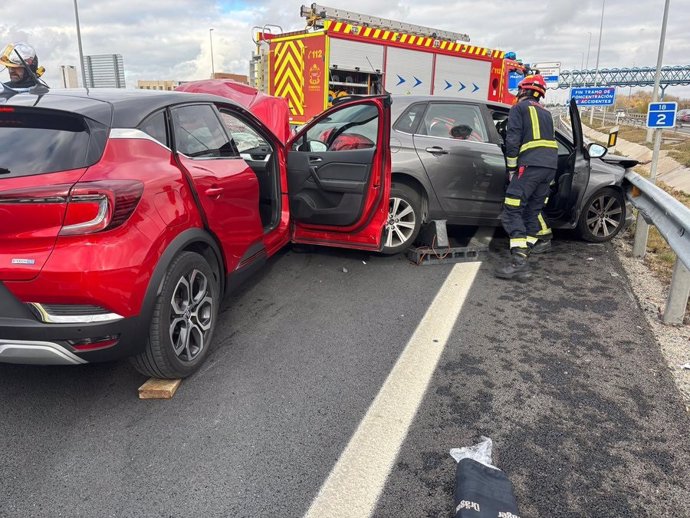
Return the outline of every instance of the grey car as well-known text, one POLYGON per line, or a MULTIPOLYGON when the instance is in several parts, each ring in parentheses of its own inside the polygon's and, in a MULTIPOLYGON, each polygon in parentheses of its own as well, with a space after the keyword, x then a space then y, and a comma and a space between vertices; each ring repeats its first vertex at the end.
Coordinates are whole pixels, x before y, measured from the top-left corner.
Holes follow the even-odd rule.
MULTIPOLYGON (((394 254, 404 250, 413 244, 423 223, 436 219, 447 220, 448 224, 498 226, 508 178, 504 153, 505 127, 510 106, 488 102, 431 96, 394 96, 391 127, 392 179, 389 220, 384 233, 384 253, 394 254)), ((572 102, 570 106, 571 131, 557 130, 558 154, 558 171, 544 213, 553 228, 575 229, 586 241, 601 242, 612 239, 625 226, 627 209, 622 184, 625 171, 638 163, 634 160, 606 154, 606 148, 597 144, 585 144, 578 107, 572 102)))

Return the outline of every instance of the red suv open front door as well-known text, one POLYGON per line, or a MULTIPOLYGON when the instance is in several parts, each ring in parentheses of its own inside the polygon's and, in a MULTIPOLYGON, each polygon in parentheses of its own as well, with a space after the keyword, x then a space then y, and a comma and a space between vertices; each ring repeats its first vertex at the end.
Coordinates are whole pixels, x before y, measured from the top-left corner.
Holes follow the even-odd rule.
POLYGON ((370 250, 381 250, 382 233, 388 217, 391 174, 390 142, 390 96, 373 96, 344 101, 325 112, 308 124, 288 142, 288 190, 292 224, 292 241, 296 242, 370 250))

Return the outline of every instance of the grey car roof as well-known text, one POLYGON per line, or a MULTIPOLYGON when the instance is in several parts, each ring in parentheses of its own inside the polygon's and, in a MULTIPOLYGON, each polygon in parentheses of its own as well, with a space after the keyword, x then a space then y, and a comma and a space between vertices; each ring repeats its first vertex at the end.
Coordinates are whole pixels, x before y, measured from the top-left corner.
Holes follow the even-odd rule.
POLYGON ((503 103, 477 99, 458 97, 454 97, 431 95, 393 95, 392 112, 392 122, 395 122, 405 109, 414 103, 431 101, 438 102, 461 102, 478 106, 483 105, 494 107, 502 108, 506 110, 510 109, 511 105, 503 103))

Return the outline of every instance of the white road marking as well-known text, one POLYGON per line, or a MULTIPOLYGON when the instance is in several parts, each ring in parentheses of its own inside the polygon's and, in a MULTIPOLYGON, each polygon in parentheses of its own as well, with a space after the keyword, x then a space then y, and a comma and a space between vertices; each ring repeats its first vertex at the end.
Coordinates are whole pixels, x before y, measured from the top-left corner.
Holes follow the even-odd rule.
POLYGON ((371 516, 386 480, 421 402, 481 264, 477 263, 458 263, 452 270, 424 316, 342 454, 306 513, 305 518, 337 517, 342 518, 365 518, 371 516))

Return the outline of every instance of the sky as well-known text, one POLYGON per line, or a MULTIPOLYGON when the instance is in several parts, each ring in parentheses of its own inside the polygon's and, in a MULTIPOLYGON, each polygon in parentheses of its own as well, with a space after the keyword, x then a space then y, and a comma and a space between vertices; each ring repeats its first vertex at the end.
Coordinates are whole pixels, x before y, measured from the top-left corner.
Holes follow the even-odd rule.
MULTIPOLYGON (((580 69, 583 65, 595 68, 603 1, 605 5, 599 68, 656 66, 665 0, 566 0, 531 3, 507 1, 464 1, 437 0, 429 4, 404 0, 350 0, 346 3, 322 0, 323 5, 445 30, 469 34, 473 44, 515 52, 526 62, 561 62, 562 69, 580 69)), ((165 0, 117 0, 77 0, 84 55, 121 54, 124 60, 127 88, 134 88, 137 80, 189 80, 209 78, 211 73, 211 27, 215 71, 247 74, 253 47, 252 26, 279 25, 285 31, 303 29, 306 21, 300 15, 301 1, 295 0, 165 0)), ((25 41, 36 48, 40 63, 47 69, 44 79, 54 88, 60 87, 59 66, 79 64, 74 7, 74 0, 23 0, 4 3, 0 23, 0 47, 9 42, 25 41)), ((671 0, 663 65, 690 65, 690 0, 671 0)), ((667 93, 690 98, 690 87, 670 87, 667 93)), ((565 99, 565 90, 550 95, 552 100, 565 99)), ((7 72, 1 71, 3 82, 7 72)))

